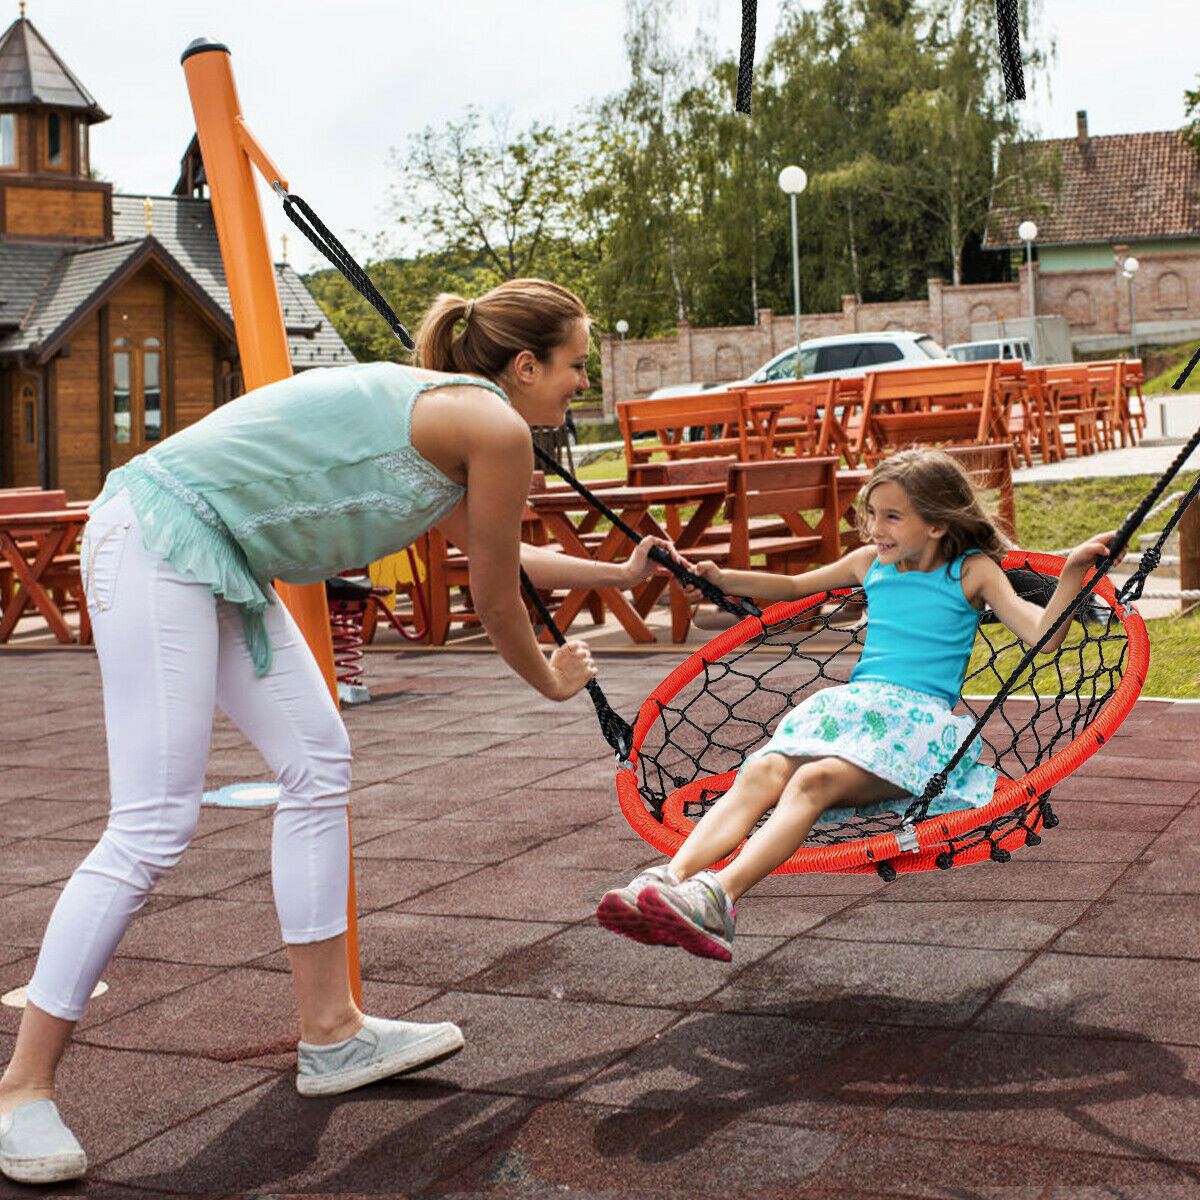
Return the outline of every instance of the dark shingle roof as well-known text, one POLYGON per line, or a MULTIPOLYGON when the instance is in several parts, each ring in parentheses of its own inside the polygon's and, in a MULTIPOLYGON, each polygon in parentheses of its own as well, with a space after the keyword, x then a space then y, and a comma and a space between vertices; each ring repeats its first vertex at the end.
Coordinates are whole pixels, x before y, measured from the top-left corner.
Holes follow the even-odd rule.
MULTIPOLYGON (((1200 155, 1184 141, 1179 130, 1093 137, 1081 145, 1077 137, 1035 143, 1029 150, 1043 157, 1048 176, 1061 178, 1061 188, 1056 195, 1048 184, 1042 191, 1048 210, 1035 215, 1039 244, 1101 243, 1175 237, 1200 237, 1200 155)), ((1021 245, 1016 226, 1030 214, 1031 206, 1013 203, 994 195, 983 245, 992 249, 1021 245)))
POLYGON ((60 245, 0 243, 0 337, 22 322, 55 264, 65 251, 60 245))
MULTIPOLYGON (((232 320, 232 313, 210 200, 189 197, 151 196, 151 228, 154 236, 189 275, 196 280, 232 320)), ((274 264, 293 369, 354 363, 355 358, 289 264, 274 264)), ((116 238, 146 237, 145 196, 113 195, 113 233, 116 238)))
POLYGON ((90 93, 55 53, 29 20, 19 17, 0 37, 0 106, 38 105, 82 112, 92 124, 106 120, 108 116, 90 93))
MULTIPOLYGON (((144 252, 155 253, 184 278, 190 278, 220 317, 232 325, 232 313, 210 202, 182 197, 151 197, 151 235, 146 233, 145 196, 113 195, 113 242, 77 248, 42 244, 0 244, 0 354, 33 350, 46 345, 92 300, 99 297, 130 260, 144 252)), ((274 264, 293 369, 354 363, 355 358, 289 264, 274 264)))

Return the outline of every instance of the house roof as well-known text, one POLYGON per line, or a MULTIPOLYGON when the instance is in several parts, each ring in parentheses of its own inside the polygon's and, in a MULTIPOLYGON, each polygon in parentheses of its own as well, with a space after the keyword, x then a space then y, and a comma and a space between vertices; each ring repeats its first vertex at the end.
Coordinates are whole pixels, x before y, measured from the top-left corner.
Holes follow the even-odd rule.
MULTIPOLYGON (((191 274, 232 320, 232 311, 210 200, 175 195, 151 197, 151 232, 190 275, 191 274)), ((355 358, 290 264, 274 264, 293 370, 353 363, 355 358)), ((113 237, 146 237, 145 196, 113 195, 113 237)))
POLYGON ((52 353, 78 323, 120 283, 148 261, 153 260, 192 298, 213 324, 233 337, 232 320, 203 290, 153 237, 99 244, 61 252, 42 282, 19 327, 9 331, 0 343, 0 353, 29 352, 42 356, 52 353))
MULTIPOLYGON (((0 243, 0 354, 48 352, 109 291, 143 261, 152 257, 185 288, 216 324, 233 333, 232 311, 210 203, 206 200, 178 197, 151 197, 151 233, 146 233, 145 196, 113 195, 113 241, 82 247, 40 244, 0 243)), ((352 363, 355 358, 289 264, 274 264, 293 370, 352 363)))
POLYGON ((28 19, 20 16, 0 37, 0 107, 41 106, 78 111, 91 123, 106 121, 109 116, 54 51, 28 19))
MULTIPOLYGON (((1046 176, 1062 182, 1056 193, 1052 183, 1040 187, 1041 213, 998 193, 993 196, 983 246, 995 249, 1022 245, 1016 230, 1021 221, 1034 214, 1040 244, 1105 243, 1181 237, 1200 238, 1200 154, 1184 141, 1180 130, 1095 137, 1058 139, 1034 143, 1029 149, 1042 160, 1046 176)), ((1003 177, 1011 158, 1003 159, 997 176, 1003 177)))
POLYGON ((21 324, 53 267, 63 253, 63 246, 29 243, 0 243, 0 339, 21 324))

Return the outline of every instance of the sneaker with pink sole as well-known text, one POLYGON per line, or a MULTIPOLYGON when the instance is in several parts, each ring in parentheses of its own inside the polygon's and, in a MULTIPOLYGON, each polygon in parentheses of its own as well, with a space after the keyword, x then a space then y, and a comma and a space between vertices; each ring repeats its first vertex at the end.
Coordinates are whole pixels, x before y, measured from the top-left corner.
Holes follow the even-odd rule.
POLYGON ((652 884, 674 885, 676 881, 670 874, 667 867, 663 865, 649 868, 638 875, 625 887, 608 891, 601 900, 596 913, 597 919, 601 926, 643 944, 656 944, 657 940, 649 930, 646 919, 638 906, 638 898, 643 889, 652 884))
POLYGON ((704 870, 680 884, 657 882, 644 887, 638 897, 638 907, 644 918, 646 927, 659 944, 676 945, 697 956, 731 962, 737 911, 712 870, 704 870))

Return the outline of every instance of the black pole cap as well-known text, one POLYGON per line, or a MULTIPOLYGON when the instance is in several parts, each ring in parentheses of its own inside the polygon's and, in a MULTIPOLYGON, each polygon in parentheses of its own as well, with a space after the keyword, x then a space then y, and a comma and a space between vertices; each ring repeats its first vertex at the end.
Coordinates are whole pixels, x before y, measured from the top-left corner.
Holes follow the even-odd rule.
POLYGON ((215 50, 230 53, 228 46, 206 37, 198 37, 188 44, 181 56, 181 63, 195 54, 215 50))

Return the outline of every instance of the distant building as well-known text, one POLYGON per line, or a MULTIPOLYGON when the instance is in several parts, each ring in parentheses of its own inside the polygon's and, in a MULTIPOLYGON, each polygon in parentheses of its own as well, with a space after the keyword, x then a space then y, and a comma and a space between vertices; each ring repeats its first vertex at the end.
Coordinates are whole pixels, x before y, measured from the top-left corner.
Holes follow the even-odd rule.
POLYGON ((1183 341, 1200 334, 1200 157, 1177 130, 1098 136, 1089 133, 1086 111, 1078 111, 1076 137, 1035 142, 1025 151, 1041 158, 1043 181, 1024 205, 1007 192, 994 195, 983 243, 986 249, 1008 250, 1023 258, 1024 246, 1016 232, 1021 221, 1032 218, 1039 232, 1034 247, 1040 312, 1059 313, 1068 320, 1077 349, 1102 348, 1120 343, 1113 335, 1129 329, 1128 288, 1119 265, 1131 254, 1140 262, 1135 277, 1137 330, 1142 341, 1183 341))
MULTIPOLYGON (((185 154, 174 194, 168 196, 114 195, 112 185, 90 178, 89 127, 110 117, 23 15, 0 36, 0 487, 31 485, 62 488, 74 499, 95 495, 106 472, 240 393, 241 377, 233 321, 217 237, 195 138, 185 154)), ((284 262, 275 267, 294 370, 354 362, 352 354, 292 268, 284 262)))

